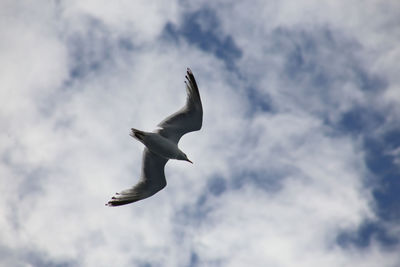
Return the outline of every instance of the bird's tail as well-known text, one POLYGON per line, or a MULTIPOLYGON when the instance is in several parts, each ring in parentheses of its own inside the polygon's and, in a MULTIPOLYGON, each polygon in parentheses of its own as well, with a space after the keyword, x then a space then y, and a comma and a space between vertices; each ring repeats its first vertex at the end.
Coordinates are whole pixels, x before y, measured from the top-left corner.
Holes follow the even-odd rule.
POLYGON ((130 136, 131 136, 136 139, 140 141, 143 141, 145 133, 143 131, 135 129, 136 128, 131 128, 131 131, 130 136))

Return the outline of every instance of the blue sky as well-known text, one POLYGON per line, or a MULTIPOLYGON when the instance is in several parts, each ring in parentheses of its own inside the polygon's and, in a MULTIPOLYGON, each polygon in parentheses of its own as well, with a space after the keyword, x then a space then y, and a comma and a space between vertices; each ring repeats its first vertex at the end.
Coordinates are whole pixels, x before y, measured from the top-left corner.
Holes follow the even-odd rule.
POLYGON ((0 191, 4 199, 0 212, 0 265, 11 266, 330 266, 400 266, 400 196, 400 116, 399 43, 400 7, 397 1, 369 1, 324 2, 316 1, 256 1, 250 4, 238 1, 200 1, 195 4, 185 1, 154 2, 142 1, 59 1, 38 3, 5 1, 0 4, 1 16, 0 122, 2 130, 0 141, 0 191), (185 100, 184 76, 186 67, 191 67, 198 82, 204 109, 204 122, 202 131, 184 135, 179 146, 196 164, 190 166, 184 162, 170 161, 166 166, 167 187, 151 198, 124 207, 108 208, 103 205, 113 194, 134 184, 139 179, 142 145, 127 135, 131 127, 152 131, 161 120, 181 107, 185 100))

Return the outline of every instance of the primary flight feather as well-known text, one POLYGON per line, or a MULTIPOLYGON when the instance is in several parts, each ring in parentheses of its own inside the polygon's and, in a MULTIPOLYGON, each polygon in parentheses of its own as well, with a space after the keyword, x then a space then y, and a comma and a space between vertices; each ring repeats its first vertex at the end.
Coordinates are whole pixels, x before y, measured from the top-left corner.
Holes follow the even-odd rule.
POLYGON ((143 152, 141 177, 138 183, 131 188, 127 189, 115 194, 106 205, 109 206, 118 206, 127 204, 149 197, 153 195, 165 187, 167 183, 165 178, 164 169, 165 165, 169 159, 184 160, 192 163, 182 151, 178 147, 178 143, 181 137, 188 132, 201 130, 203 113, 201 100, 197 84, 192 72, 188 67, 185 84, 186 84, 187 97, 185 106, 158 124, 160 128, 152 132, 145 132, 132 128, 130 135, 142 143, 146 146, 143 152))

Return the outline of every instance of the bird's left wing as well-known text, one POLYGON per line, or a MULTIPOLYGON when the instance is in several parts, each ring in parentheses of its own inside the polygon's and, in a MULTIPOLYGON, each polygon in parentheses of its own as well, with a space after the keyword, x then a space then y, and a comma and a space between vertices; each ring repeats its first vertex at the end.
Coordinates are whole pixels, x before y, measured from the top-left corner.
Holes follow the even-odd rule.
POLYGON ((199 90, 195 79, 192 72, 188 67, 186 77, 187 81, 185 81, 187 94, 187 97, 185 106, 175 113, 171 115, 157 125, 161 128, 155 131, 165 137, 169 139, 177 144, 182 136, 183 135, 189 132, 200 130, 202 126, 203 113, 201 100, 199 90))
POLYGON ((109 206, 118 206, 128 204, 139 200, 144 199, 153 195, 162 189, 166 186, 166 181, 164 171, 165 163, 169 160, 156 154, 145 148, 143 152, 142 169, 141 178, 137 184, 131 188, 127 189, 115 194, 111 199, 106 205, 109 206))

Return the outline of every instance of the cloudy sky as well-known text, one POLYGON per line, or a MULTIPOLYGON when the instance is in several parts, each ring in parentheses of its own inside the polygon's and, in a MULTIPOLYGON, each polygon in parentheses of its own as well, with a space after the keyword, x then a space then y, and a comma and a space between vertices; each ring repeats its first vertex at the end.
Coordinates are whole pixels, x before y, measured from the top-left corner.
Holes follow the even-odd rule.
POLYGON ((400 124, 400 5, 398 0, 336 1, 305 0, 301 1, 144 1, 28 1, 2 0, 0 4, 0 157, 0 191, 2 198, 0 209, 0 266, 82 266, 228 266, 315 267, 319 266, 400 267, 400 124), (142 145, 128 135, 131 127, 151 131, 164 118, 183 106, 186 97, 183 83, 186 67, 191 67, 198 82, 204 109, 203 130, 186 135, 181 139, 180 147, 194 163, 171 161, 166 165, 167 187, 151 198, 126 206, 111 208, 103 206, 114 193, 131 186, 139 179, 142 145))

